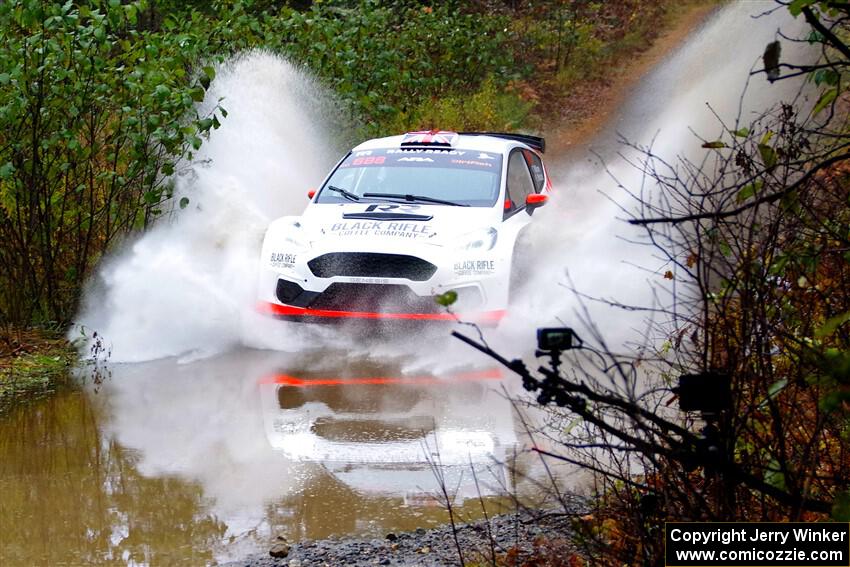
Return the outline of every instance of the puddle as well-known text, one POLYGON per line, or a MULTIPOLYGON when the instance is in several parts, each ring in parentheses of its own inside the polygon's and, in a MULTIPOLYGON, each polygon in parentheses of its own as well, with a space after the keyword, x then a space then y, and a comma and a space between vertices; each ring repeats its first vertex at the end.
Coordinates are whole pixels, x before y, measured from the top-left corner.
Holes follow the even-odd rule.
POLYGON ((157 564, 210 564, 264 551, 277 534, 293 541, 339 535, 373 535, 439 525, 448 520, 433 467, 438 469, 462 518, 481 518, 483 501, 491 514, 513 510, 513 493, 533 501, 540 490, 525 475, 535 476, 536 456, 523 451, 525 434, 500 386, 508 380, 498 369, 463 371, 444 376, 405 374, 394 364, 351 359, 344 352, 299 355, 245 350, 183 365, 171 360, 110 367, 111 376, 98 386, 87 384, 17 408, 0 418, 0 565, 157 564))

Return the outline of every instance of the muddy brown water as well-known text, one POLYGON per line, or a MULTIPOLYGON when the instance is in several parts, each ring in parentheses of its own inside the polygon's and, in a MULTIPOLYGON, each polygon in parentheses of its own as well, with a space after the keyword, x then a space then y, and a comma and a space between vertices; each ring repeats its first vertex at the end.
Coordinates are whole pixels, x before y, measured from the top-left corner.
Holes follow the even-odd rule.
POLYGON ((389 532, 434 526, 448 521, 437 478, 441 475, 462 518, 480 518, 483 502, 490 514, 512 510, 514 493, 532 501, 539 490, 525 475, 535 467, 522 452, 523 428, 500 388, 507 378, 496 368, 471 369, 444 376, 402 372, 398 365, 349 359, 343 371, 305 371, 333 354, 299 356, 257 351, 239 351, 184 365, 171 360, 129 365, 111 365, 99 386, 84 375, 79 385, 14 409, 0 418, 0 565, 77 565, 94 564, 149 565, 208 564, 264 550, 278 534, 292 541, 350 534, 383 537, 389 532))

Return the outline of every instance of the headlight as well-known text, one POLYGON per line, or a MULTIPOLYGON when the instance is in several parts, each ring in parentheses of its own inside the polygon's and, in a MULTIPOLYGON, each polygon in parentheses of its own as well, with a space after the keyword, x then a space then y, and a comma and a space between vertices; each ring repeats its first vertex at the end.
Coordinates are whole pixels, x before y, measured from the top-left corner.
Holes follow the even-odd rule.
POLYGON ((489 228, 481 229, 465 234, 459 238, 455 245, 458 249, 474 251, 487 251, 492 249, 496 243, 498 234, 496 228, 490 227, 489 228))

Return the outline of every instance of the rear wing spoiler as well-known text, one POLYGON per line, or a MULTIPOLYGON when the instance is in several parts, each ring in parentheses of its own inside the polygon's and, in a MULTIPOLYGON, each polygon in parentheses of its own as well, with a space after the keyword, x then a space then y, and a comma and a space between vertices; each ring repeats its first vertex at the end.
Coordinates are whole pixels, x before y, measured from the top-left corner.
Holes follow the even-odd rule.
POLYGON ((512 140, 521 142, 538 151, 541 153, 545 153, 545 138, 531 135, 511 133, 487 132, 459 132, 460 135, 475 136, 489 136, 512 140))

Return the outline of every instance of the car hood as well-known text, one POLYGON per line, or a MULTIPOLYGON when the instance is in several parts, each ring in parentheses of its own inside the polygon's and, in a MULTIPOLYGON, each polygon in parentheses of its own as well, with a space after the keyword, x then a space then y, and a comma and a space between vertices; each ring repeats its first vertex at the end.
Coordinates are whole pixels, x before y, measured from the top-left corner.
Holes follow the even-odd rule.
POLYGON ((496 225, 496 214, 492 208, 416 204, 363 202, 346 204, 311 204, 301 218, 301 224, 311 240, 355 239, 415 241, 430 244, 442 244, 450 241, 456 237, 478 229, 496 225))

